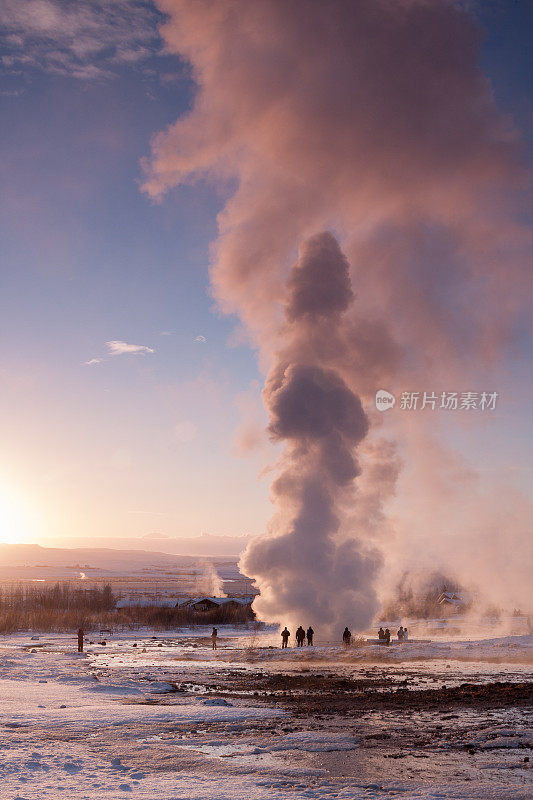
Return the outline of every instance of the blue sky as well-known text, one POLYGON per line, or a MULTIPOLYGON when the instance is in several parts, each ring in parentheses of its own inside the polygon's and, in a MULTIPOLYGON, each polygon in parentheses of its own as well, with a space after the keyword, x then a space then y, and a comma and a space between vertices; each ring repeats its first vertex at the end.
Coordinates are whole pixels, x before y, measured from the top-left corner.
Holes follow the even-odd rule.
MULTIPOLYGON (((234 433, 240 422, 239 396, 253 419, 262 420, 257 408, 261 379, 254 353, 247 345, 233 343, 237 320, 219 315, 209 294, 209 245, 216 235, 216 214, 223 200, 208 186, 183 187, 155 205, 140 191, 141 159, 149 154, 151 138, 189 109, 194 88, 186 65, 161 51, 156 26, 161 17, 150 4, 124 1, 118 5, 140 12, 127 51, 119 48, 109 25, 93 21, 92 34, 108 42, 101 51, 88 46, 83 57, 72 48, 77 28, 63 29, 60 11, 74 6, 57 2, 44 4, 59 20, 28 23, 20 9, 32 3, 6 3, 3 22, 8 24, 2 75, 0 145, 2 153, 0 371, 3 445, 0 465, 11 521, 18 518, 16 538, 46 541, 55 536, 139 536, 159 529, 168 535, 260 533, 270 515, 268 479, 256 477, 273 453, 260 451, 243 459, 235 454, 234 433), (106 342, 115 340, 147 347, 155 352, 109 355, 106 342)), ((524 1, 476 5, 487 34, 482 60, 501 108, 514 116, 531 151, 532 112, 531 5, 524 1)), ((524 405, 488 448, 505 461, 525 461, 524 431, 531 415, 524 405)), ((527 342, 515 353, 512 371, 527 392, 527 342)), ((455 436, 467 452, 476 449, 476 435, 455 436)), ((119 27, 121 43, 128 25, 126 12, 119 27)), ((83 3, 78 8, 98 8, 99 4, 83 3)))
POLYGON ((257 487, 255 466, 231 456, 233 433, 240 420, 234 400, 258 374, 254 357, 248 348, 227 346, 236 322, 216 313, 208 288, 208 249, 215 232, 219 198, 204 189, 184 190, 155 206, 139 190, 141 158, 148 154, 151 137, 189 107, 191 88, 186 71, 176 58, 154 55, 134 69, 120 65, 110 77, 94 80, 58 75, 33 67, 3 77, 1 149, 3 153, 2 243, 2 280, 3 476, 19 503, 46 507, 37 516, 37 534, 89 533, 95 522, 94 505, 100 505, 99 535, 142 533, 167 526, 170 533, 197 534, 206 529, 220 533, 246 532, 258 523, 250 501, 267 513, 266 493, 257 487), (154 354, 106 356, 106 341, 119 340, 152 347, 154 354), (64 516, 50 510, 47 497, 67 497, 82 480, 87 488, 64 516), (182 442, 174 427, 190 421, 198 429, 192 441, 182 442), (79 511, 88 518, 81 530, 71 530, 79 511), (199 512, 181 511, 192 496, 199 512), (88 366, 85 361, 104 356, 102 363, 88 366), (227 462, 231 464, 228 480, 221 475, 227 462))

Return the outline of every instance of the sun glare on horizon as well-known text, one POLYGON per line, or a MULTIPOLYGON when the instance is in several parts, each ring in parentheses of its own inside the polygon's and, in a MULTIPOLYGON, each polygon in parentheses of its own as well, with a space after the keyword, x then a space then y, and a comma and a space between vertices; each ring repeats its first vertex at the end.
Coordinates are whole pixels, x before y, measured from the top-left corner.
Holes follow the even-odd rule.
POLYGON ((11 544, 18 544, 28 542, 31 536, 32 527, 29 519, 29 515, 21 499, 16 496, 15 493, 5 487, 0 487, 0 543, 11 544))

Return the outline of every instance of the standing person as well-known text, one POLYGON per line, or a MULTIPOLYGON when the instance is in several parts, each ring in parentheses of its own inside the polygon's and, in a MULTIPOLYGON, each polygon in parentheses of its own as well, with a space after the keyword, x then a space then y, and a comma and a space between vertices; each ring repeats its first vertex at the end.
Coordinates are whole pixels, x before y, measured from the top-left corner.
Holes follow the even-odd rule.
POLYGON ((84 630, 80 627, 78 630, 77 634, 78 644, 78 651, 79 653, 83 652, 84 636, 84 630))
POLYGON ((408 639, 408 632, 407 628, 404 628, 403 633, 403 641, 407 641, 408 639))
POLYGON ((217 640, 218 632, 216 627, 213 627, 211 637, 212 645, 212 649, 215 650, 217 649, 217 640))
POLYGON ((398 641, 403 641, 404 637, 404 631, 403 626, 400 626, 399 630, 397 631, 397 635, 398 641))
POLYGON ((345 628, 342 636, 343 644, 346 648, 350 645, 351 641, 351 633, 347 626, 345 628))
POLYGON ((288 644, 288 640, 291 634, 290 633, 287 628, 286 626, 282 632, 281 631, 282 643, 282 649, 287 648, 288 644))
POLYGON ((300 625, 296 632, 296 636, 297 646, 302 648, 305 637, 305 631, 301 625, 300 625))
POLYGON ((390 629, 386 628, 384 638, 387 645, 391 644, 390 643, 391 636, 390 629))
POLYGON ((383 628, 381 626, 378 632, 378 638, 379 640, 383 640, 385 637, 385 633, 383 628))
POLYGON ((313 641, 314 631, 311 626, 307 629, 306 637, 307 635, 307 643, 308 647, 313 645, 313 641))

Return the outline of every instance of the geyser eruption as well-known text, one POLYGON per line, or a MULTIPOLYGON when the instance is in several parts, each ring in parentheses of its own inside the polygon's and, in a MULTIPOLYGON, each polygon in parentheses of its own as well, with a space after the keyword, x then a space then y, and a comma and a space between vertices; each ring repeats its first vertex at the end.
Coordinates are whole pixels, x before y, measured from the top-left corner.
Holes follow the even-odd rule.
POLYGON ((286 622, 293 626, 310 621, 332 631, 345 623, 361 628, 370 623, 377 607, 373 584, 380 561, 379 554, 354 532, 348 537, 342 525, 345 510, 353 499, 354 480, 359 473, 355 450, 367 433, 369 424, 359 398, 346 384, 336 366, 342 359, 346 341, 342 334, 344 313, 353 301, 348 263, 331 233, 323 232, 307 240, 300 249, 300 256, 289 277, 285 312, 287 321, 282 333, 284 344, 268 376, 263 394, 270 417, 269 431, 274 440, 287 442, 281 460, 282 472, 272 485, 272 499, 277 508, 266 535, 252 542, 243 558, 242 570, 255 578, 261 593, 254 606, 261 618, 286 622), (329 361, 323 350, 326 340, 331 357, 329 361))
POLYGON ((385 537, 384 499, 393 493, 399 465, 390 441, 376 441, 383 418, 366 438, 356 401, 342 386, 362 397, 369 414, 376 390, 466 390, 509 385, 499 362, 518 332, 528 295, 530 235, 523 225, 523 188, 528 185, 518 135, 509 117, 499 113, 490 82, 479 66, 481 35, 468 3, 443 0, 155 0, 165 17, 161 30, 166 49, 188 63, 195 88, 190 110, 154 138, 143 189, 155 200, 174 187, 205 180, 219 182, 226 192, 210 263, 213 295, 222 311, 237 314, 269 377, 265 394, 274 439, 286 443, 283 470, 272 491, 278 511, 268 534, 246 555, 246 568, 262 585, 261 613, 270 616, 290 606, 295 614, 308 603, 317 620, 342 617, 363 622, 371 612, 377 557, 364 548, 378 544, 389 564, 382 576, 394 582, 408 558, 452 572, 470 569, 477 581, 491 587, 499 582, 501 600, 519 585, 525 597, 531 582, 523 549, 531 513, 517 492, 505 491, 499 469, 486 488, 498 512, 487 514, 486 494, 470 495, 462 513, 460 499, 467 489, 463 470, 449 470, 450 447, 463 417, 388 411, 386 437, 396 439, 404 465, 394 523, 396 539, 385 537), (335 229, 357 278, 357 315, 352 306, 348 277, 332 238, 322 236, 307 243, 286 287, 295 248, 315 233, 335 229), (310 258, 311 251, 324 251, 331 274, 310 258), (355 448, 362 468, 354 499, 355 448), (286 322, 280 338, 279 310, 284 304, 286 322), (359 424, 359 429, 349 427, 343 413, 359 424))

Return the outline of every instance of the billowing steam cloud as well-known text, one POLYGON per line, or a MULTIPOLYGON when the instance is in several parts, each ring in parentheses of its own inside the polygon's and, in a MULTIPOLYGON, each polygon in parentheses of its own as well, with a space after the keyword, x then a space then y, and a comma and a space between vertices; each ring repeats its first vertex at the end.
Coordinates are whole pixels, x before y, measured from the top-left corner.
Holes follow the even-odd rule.
POLYGON ((356 620, 359 626, 369 624, 377 608, 373 582, 381 560, 377 552, 366 547, 363 541, 343 538, 340 519, 343 505, 348 505, 359 470, 354 450, 368 432, 368 421, 359 399, 323 355, 323 342, 327 340, 335 361, 342 359, 342 316, 353 301, 347 262, 333 236, 327 232, 311 237, 301 248, 300 257, 289 278, 286 308, 287 323, 283 332, 284 346, 268 377, 263 395, 271 419, 269 430, 273 438, 288 443, 282 457, 282 472, 272 485, 272 498, 278 509, 266 536, 252 542, 243 560, 243 570, 257 579, 262 594, 254 605, 260 615, 269 619, 279 619, 281 614, 293 626, 310 619, 321 625, 322 632, 343 620, 356 620))
MULTIPOLYGON (((469 386, 476 386, 509 341, 525 291, 528 238, 515 220, 516 192, 526 183, 515 129, 496 109, 490 85, 478 65, 480 36, 476 24, 459 2, 442 0, 156 0, 168 17, 161 31, 167 47, 190 63, 197 90, 191 110, 154 139, 144 189, 155 199, 176 185, 201 179, 217 179, 231 194, 219 216, 219 236, 213 251, 212 286, 222 309, 238 314, 260 350, 261 365, 270 371, 265 392, 273 437, 287 443, 283 472, 272 488, 279 512, 270 529, 271 541, 261 540, 245 557, 246 568, 261 579, 263 611, 300 613, 308 604, 324 609, 321 620, 341 619, 341 612, 364 625, 374 604, 372 587, 379 560, 365 549, 387 529, 382 503, 393 493, 399 462, 390 442, 363 438, 368 424, 360 405, 381 387, 395 391, 424 377, 424 388, 451 389, 467 375, 469 386), (334 240, 323 230, 334 230, 353 269, 357 300, 353 305, 346 266, 334 240), (338 608, 322 594, 327 576, 331 593, 338 587, 356 586, 354 597, 341 588, 338 608), (363 468, 356 499, 350 493, 357 467, 353 452, 358 444, 363 468), (304 242, 299 263, 286 281, 297 248, 304 242)), ((411 419, 399 438, 409 438, 411 419)), ((416 491, 424 495, 424 476, 416 491)))
POLYGON ((191 111, 155 138, 144 189, 154 197, 179 184, 206 178, 239 182, 221 213, 212 269, 213 289, 224 311, 237 312, 266 351, 273 347, 278 321, 276 302, 283 301, 286 273, 299 243, 319 230, 338 230, 350 263, 358 270, 359 314, 388 320, 397 341, 411 348, 410 367, 437 366, 446 377, 471 360, 473 352, 485 358, 497 351, 515 314, 520 276, 525 275, 524 236, 512 221, 512 188, 524 183, 525 175, 519 163, 516 134, 509 120, 498 114, 488 81, 478 66, 480 35, 471 17, 454 0, 253 0, 158 0, 159 8, 170 16, 161 30, 168 48, 190 61, 198 88, 191 111))

